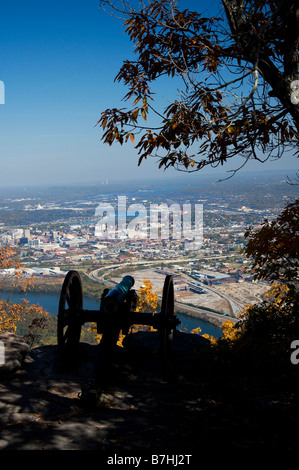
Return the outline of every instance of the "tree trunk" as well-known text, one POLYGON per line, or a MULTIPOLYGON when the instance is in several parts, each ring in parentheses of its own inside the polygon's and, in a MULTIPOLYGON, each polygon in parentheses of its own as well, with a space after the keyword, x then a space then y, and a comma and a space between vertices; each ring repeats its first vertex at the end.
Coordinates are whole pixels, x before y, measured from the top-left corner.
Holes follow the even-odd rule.
POLYGON ((271 20, 271 24, 278 17, 284 22, 284 26, 283 30, 284 34, 283 41, 284 46, 283 69, 281 72, 263 48, 263 31, 257 31, 251 22, 243 8, 244 0, 222 0, 226 15, 233 38, 241 48, 243 52, 243 59, 253 64, 259 71, 262 75, 264 79, 272 88, 270 95, 276 97, 291 116, 294 122, 299 125, 299 104, 293 103, 291 99, 291 83, 298 79, 298 49, 299 27, 299 9, 298 2, 291 0, 288 1, 284 0, 273 14, 271 20))

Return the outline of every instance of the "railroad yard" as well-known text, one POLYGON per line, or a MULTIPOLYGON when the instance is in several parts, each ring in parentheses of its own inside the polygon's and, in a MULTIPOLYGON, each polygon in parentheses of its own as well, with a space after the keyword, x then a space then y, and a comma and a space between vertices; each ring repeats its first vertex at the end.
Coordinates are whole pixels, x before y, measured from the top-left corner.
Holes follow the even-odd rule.
POLYGON ((209 286, 199 282, 183 274, 177 274, 170 270, 158 270, 151 268, 150 269, 134 270, 123 273, 121 276, 111 277, 111 281, 119 282, 124 275, 129 274, 133 276, 135 280, 135 285, 134 287, 137 291, 143 284, 144 279, 150 280, 152 284, 152 291, 161 296, 166 272, 174 275, 174 280, 175 298, 176 302, 188 304, 199 307, 203 307, 223 313, 234 316, 231 305, 232 302, 241 308, 249 304, 261 302, 263 297, 266 293, 267 287, 259 283, 245 281, 230 283, 224 282, 220 284, 209 286), (193 286, 199 286, 199 292, 195 292, 189 289, 193 286))

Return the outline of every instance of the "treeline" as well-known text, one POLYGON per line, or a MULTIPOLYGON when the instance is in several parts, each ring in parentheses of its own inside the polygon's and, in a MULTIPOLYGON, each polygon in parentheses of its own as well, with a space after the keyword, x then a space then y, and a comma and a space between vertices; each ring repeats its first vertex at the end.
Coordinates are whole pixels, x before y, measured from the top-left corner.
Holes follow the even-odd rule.
MULTIPOLYGON (((32 292, 36 292, 51 293, 55 294, 60 295, 62 286, 63 285, 64 277, 45 277, 41 278, 37 277, 32 279, 32 285, 28 289, 32 292)), ((91 280, 87 274, 83 272, 79 272, 81 278, 82 284, 82 288, 84 296, 92 297, 100 299, 104 289, 104 285, 100 283, 91 280)), ((7 290, 9 287, 9 281, 8 279, 3 290, 7 290)), ((13 282, 12 278, 10 282, 13 282)))
POLYGON ((45 210, 35 210, 31 211, 17 210, 8 210, 10 211, 2 210, 0 212, 0 217, 3 224, 13 227, 23 225, 28 225, 44 223, 54 223, 61 220, 63 223, 66 221, 77 223, 79 218, 85 220, 94 215, 94 211, 83 211, 79 213, 74 213, 74 210, 61 209, 45 210))

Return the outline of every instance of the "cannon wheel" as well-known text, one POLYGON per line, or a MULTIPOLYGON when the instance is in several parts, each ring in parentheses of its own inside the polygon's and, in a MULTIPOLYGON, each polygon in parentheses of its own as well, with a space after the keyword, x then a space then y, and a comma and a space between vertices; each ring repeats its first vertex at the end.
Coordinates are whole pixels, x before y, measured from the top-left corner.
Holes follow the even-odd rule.
POLYGON ((61 292, 59 304, 57 324, 57 330, 58 350, 61 355, 70 354, 74 353, 80 341, 81 327, 80 313, 82 309, 83 303, 82 284, 78 271, 69 271, 64 280, 61 292))
POLYGON ((174 316, 174 295, 173 278, 171 275, 167 275, 165 279, 163 290, 162 301, 160 325, 160 350, 161 358, 165 363, 169 359, 169 355, 171 348, 175 327, 174 316))

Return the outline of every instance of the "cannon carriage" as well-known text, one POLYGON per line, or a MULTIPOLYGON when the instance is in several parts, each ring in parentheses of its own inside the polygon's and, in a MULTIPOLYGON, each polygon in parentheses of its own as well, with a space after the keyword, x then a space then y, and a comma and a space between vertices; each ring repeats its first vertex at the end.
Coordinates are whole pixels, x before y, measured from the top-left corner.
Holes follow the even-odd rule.
POLYGON ((111 352, 117 343, 120 333, 127 335, 130 329, 134 325, 150 326, 159 331, 160 341, 160 355, 162 361, 167 361, 170 354, 174 331, 180 322, 174 313, 174 292, 173 279, 171 275, 166 275, 163 288, 161 311, 155 314, 136 311, 137 299, 137 294, 133 287, 135 282, 133 276, 126 276, 112 290, 104 289, 98 310, 84 310, 83 305, 83 295, 81 279, 77 271, 72 270, 67 273, 63 283, 59 302, 57 324, 57 334, 59 356, 71 358, 78 349, 80 341, 81 329, 84 324, 90 322, 96 323, 98 333, 102 335, 101 344, 107 355, 111 352))

